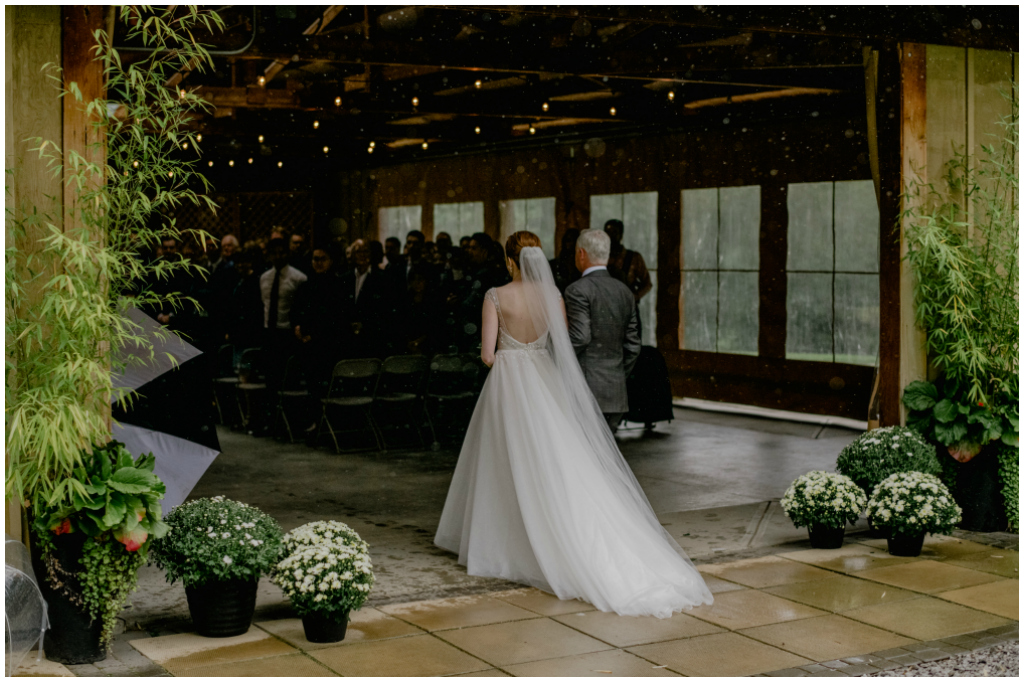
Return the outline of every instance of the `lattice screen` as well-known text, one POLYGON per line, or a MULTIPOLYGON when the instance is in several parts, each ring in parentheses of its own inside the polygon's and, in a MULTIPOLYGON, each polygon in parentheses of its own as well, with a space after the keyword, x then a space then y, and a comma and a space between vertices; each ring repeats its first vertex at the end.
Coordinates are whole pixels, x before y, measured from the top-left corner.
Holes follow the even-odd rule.
POLYGON ((215 213, 204 207, 189 204, 180 206, 175 215, 180 228, 203 229, 218 238, 230 233, 236 235, 242 244, 251 239, 267 238, 274 227, 283 228, 285 232, 300 230, 310 232, 313 225, 313 195, 306 192, 262 192, 258 193, 221 193, 210 196, 218 206, 215 213))

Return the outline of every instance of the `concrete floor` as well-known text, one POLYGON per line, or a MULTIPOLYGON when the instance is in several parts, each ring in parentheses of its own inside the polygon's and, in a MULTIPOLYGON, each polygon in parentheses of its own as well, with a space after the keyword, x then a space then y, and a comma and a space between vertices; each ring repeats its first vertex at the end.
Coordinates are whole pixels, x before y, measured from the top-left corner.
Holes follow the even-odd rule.
MULTIPOLYGON (((468 576, 452 554, 434 547, 432 542, 459 451, 399 451, 337 455, 327 448, 314 449, 220 430, 223 451, 195 488, 191 497, 222 495, 256 506, 275 517, 286 531, 314 519, 337 519, 350 525, 370 544, 377 581, 367 606, 373 606, 494 591, 516 587, 503 581, 468 576)), ((647 434, 641 430, 620 431, 619 445, 664 525, 697 563, 715 563, 717 557, 806 539, 806 530, 793 528, 775 502, 795 477, 812 469, 832 470, 839 451, 859 434, 840 427, 777 421, 677 408, 675 421, 647 434)), ((124 614, 129 627, 158 631, 186 631, 191 628, 182 585, 167 585, 160 570, 148 565, 141 572, 133 609, 124 614)), ((263 579, 258 599, 257 617, 285 617, 289 612, 283 593, 263 579)))

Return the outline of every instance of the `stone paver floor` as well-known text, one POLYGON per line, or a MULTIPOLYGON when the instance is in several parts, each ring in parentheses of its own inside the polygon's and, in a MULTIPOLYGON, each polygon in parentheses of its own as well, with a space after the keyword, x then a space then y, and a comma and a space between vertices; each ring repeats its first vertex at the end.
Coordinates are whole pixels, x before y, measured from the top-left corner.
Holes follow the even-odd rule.
POLYGON ((563 601, 532 588, 365 608, 353 615, 345 641, 330 645, 306 643, 299 619, 260 620, 242 637, 210 640, 187 632, 151 637, 145 632, 126 633, 117 641, 114 661, 67 669, 47 662, 20 670, 22 674, 233 676, 740 676, 753 675, 822 676, 859 675, 948 656, 1018 637, 1018 551, 945 536, 929 537, 921 558, 898 558, 887 555, 883 541, 853 535, 839 550, 806 550, 699 565, 717 601, 667 619, 621 617, 600 612, 586 603, 563 601))

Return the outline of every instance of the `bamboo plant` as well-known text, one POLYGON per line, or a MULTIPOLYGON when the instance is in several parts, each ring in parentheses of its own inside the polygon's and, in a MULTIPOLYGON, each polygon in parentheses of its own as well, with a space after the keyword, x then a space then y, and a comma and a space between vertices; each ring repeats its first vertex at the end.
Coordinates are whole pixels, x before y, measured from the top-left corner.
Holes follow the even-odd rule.
POLYGON ((157 501, 164 487, 152 474, 152 460, 135 468, 110 453, 110 403, 130 406, 131 394, 113 389, 111 376, 129 363, 147 363, 155 356, 152 342, 124 314, 129 307, 196 305, 193 301, 155 285, 178 273, 204 274, 186 261, 147 258, 165 237, 206 242, 208 234, 182 228, 166 216, 184 201, 211 205, 206 181, 195 168, 200 148, 188 125, 195 113, 209 106, 195 94, 164 85, 175 72, 211 65, 210 53, 192 37, 200 27, 210 32, 224 27, 217 13, 192 7, 154 8, 122 5, 119 18, 129 27, 129 38, 151 49, 144 57, 126 64, 102 29, 94 32, 94 54, 103 69, 106 96, 86 101, 76 82, 64 83, 60 70, 52 64, 45 67, 56 87, 54 97, 72 98, 88 115, 91 142, 83 152, 62 149, 54 140, 28 140, 52 173, 69 191, 63 206, 57 198, 49 206, 19 206, 6 211, 8 241, 5 250, 6 320, 6 499, 21 501, 29 510, 48 569, 47 580, 105 623, 103 641, 109 641, 113 621, 133 587, 150 539, 165 532, 157 501), (78 575, 71 567, 55 566, 51 552, 55 535, 80 531, 89 536, 78 575), (124 501, 132 494, 145 493, 150 504, 139 510, 124 501), (98 464, 111 456, 118 465, 98 464), (99 565, 105 570, 84 570, 99 565))

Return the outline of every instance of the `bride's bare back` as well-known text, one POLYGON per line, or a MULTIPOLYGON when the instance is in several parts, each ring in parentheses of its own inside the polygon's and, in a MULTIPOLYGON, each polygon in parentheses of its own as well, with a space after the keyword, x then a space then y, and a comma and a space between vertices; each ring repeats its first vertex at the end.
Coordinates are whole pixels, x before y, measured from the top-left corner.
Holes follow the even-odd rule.
POLYGON ((498 339, 499 329, 503 328, 505 332, 516 341, 524 345, 534 343, 546 333, 546 329, 537 329, 527 303, 527 298, 531 293, 529 287, 518 278, 518 271, 517 277, 513 282, 493 290, 497 303, 497 307, 486 296, 484 301, 481 355, 482 360, 489 366, 493 365, 498 339))

